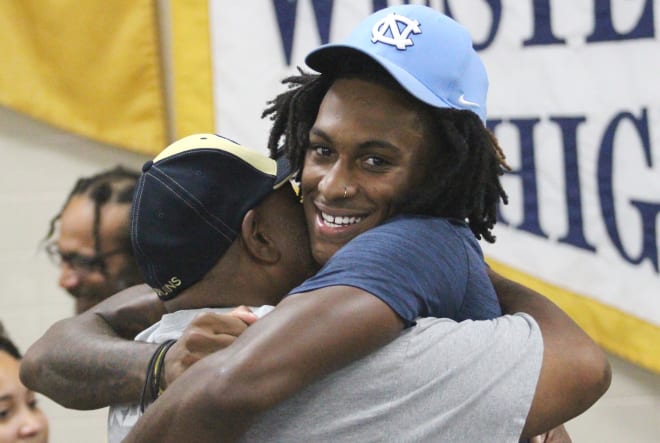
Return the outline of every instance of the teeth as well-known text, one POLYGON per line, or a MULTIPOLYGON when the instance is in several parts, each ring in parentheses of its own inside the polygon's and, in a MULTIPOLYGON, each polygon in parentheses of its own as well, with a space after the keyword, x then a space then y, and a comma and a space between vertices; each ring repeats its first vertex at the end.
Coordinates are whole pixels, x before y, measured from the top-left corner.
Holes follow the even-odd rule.
POLYGON ((320 213, 326 225, 333 227, 342 227, 358 223, 364 218, 362 217, 349 217, 333 216, 323 212, 320 213))

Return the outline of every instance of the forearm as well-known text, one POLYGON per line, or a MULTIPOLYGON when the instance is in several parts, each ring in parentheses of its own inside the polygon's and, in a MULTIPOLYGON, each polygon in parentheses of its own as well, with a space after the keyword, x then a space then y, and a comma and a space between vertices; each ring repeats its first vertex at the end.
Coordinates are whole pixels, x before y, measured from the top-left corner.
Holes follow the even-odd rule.
POLYGON ((543 329, 543 326, 555 328, 564 326, 572 329, 578 326, 568 317, 553 303, 542 295, 512 280, 507 279, 492 271, 488 272, 497 294, 503 313, 508 314, 514 314, 520 312, 524 312, 531 315, 543 329))
POLYGON ((65 407, 77 409, 94 409, 107 406, 114 403, 135 402, 139 400, 148 362, 157 345, 134 342, 117 337, 101 318, 96 316, 89 316, 85 322, 78 322, 77 326, 84 327, 85 332, 82 336, 76 326, 72 328, 71 319, 59 321, 48 330, 46 335, 32 345, 25 355, 21 365, 21 379, 26 386, 49 397, 65 407))
POLYGON ((248 328, 231 346, 204 359, 182 374, 149 409, 134 429, 128 442, 154 442, 185 441, 186 430, 195 429, 195 441, 234 441, 242 435, 253 420, 262 412, 288 398, 309 384, 386 344, 398 335, 403 327, 402 321, 388 306, 373 296, 355 289, 343 287, 349 292, 341 294, 324 292, 289 297, 267 316, 248 328))
POLYGON ((601 354, 600 350, 582 329, 567 315, 549 299, 531 289, 491 272, 490 275, 503 311, 506 315, 523 312, 532 316, 538 324, 542 332, 545 346, 553 349, 562 345, 571 346, 563 350, 566 354, 573 349, 596 353, 601 354))
POLYGON ((198 362, 178 378, 146 411, 122 443, 177 443, 189 440, 192 431, 196 443, 212 443, 235 442, 242 436, 247 429, 255 411, 241 411, 237 408, 217 411, 217 399, 213 397, 209 380, 214 380, 217 373, 218 358, 215 354, 198 362))
POLYGON ((131 334, 136 330, 142 329, 157 320, 163 312, 162 305, 150 290, 140 287, 133 287, 113 296, 83 314, 56 322, 26 353, 21 366, 21 378, 26 386, 44 394, 66 407, 78 409, 92 409, 107 406, 114 403, 137 402, 140 397, 147 366, 157 345, 137 342, 127 338, 122 338, 119 334, 131 334))
POLYGON ((162 316, 167 312, 164 303, 160 301, 152 289, 145 284, 141 284, 126 289, 106 299, 92 308, 89 312, 101 317, 112 330, 112 334, 119 337, 132 340, 138 333, 160 320, 162 316))
POLYGON ((543 340, 543 361, 536 390, 523 433, 523 437, 530 437, 547 431, 562 424, 585 411, 608 389, 611 378, 611 370, 605 354, 576 323, 551 301, 532 290, 491 272, 491 277, 504 312, 510 314, 518 312, 525 312, 533 317, 541 329, 543 340))

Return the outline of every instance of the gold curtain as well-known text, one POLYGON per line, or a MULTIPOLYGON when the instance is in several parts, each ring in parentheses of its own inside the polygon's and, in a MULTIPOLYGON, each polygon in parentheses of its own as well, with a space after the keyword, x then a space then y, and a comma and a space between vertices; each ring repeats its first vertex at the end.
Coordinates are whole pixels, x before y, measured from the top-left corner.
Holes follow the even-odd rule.
POLYGON ((156 5, 154 0, 79 1, 73 0, 42 1, 38 0, 0 1, 0 50, 2 65, 0 72, 0 104, 61 128, 95 140, 147 154, 158 152, 168 142, 166 113, 156 5))

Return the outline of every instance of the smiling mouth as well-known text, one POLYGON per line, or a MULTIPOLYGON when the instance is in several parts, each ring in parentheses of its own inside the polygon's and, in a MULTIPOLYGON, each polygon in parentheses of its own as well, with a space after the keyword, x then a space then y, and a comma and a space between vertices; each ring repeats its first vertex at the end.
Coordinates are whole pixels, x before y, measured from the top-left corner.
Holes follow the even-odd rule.
POLYGON ((333 216, 324 212, 320 212, 322 220, 327 226, 332 227, 344 227, 356 224, 362 221, 364 217, 335 216, 333 216))

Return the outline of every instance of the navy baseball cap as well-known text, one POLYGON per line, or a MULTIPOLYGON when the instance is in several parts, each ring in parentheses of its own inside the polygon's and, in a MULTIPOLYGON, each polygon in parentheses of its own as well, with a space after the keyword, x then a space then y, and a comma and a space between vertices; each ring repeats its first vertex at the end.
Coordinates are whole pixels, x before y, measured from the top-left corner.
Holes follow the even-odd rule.
POLYGON ((212 268, 238 236, 244 215, 273 191, 288 182, 293 174, 287 159, 283 156, 275 160, 221 136, 213 134, 195 134, 177 141, 166 148, 152 160, 145 163, 136 188, 131 214, 131 240, 136 260, 146 282, 164 300, 171 299, 198 281, 212 268))
POLYGON ((471 37, 466 28, 447 16, 429 7, 421 5, 398 5, 379 10, 360 22, 344 43, 323 45, 308 54, 305 61, 309 67, 322 74, 334 71, 350 53, 360 53, 374 60, 390 73, 404 89, 421 101, 434 107, 464 109, 476 113, 485 124, 488 78, 484 65, 474 49, 471 37))

